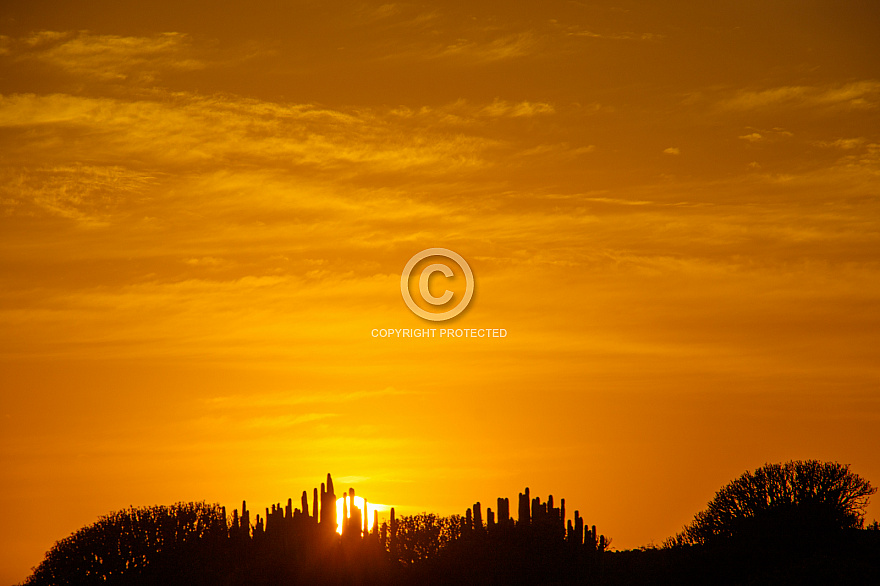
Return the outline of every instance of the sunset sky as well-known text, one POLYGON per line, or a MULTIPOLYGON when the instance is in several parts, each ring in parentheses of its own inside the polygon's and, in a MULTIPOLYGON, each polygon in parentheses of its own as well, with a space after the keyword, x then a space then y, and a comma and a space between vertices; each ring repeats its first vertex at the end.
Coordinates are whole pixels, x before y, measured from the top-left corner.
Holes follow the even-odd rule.
POLYGON ((545 2, 389 3, 225 1, 126 3, 28 0, 3 3, 0 17, 0 584, 23 580, 53 543, 113 509, 202 499, 235 508, 246 498, 253 514, 314 487, 331 471, 337 486, 404 512, 462 513, 477 500, 489 507, 529 486, 533 495, 562 497, 621 550, 660 542, 686 525, 724 483, 767 462, 812 458, 850 463, 855 472, 880 485, 880 6, 869 2, 545 2), (477 290, 466 312, 445 325, 423 321, 401 299, 400 274, 409 257, 432 246, 451 249, 468 260, 477 290), (506 339, 379 339, 372 328, 506 328, 506 339))

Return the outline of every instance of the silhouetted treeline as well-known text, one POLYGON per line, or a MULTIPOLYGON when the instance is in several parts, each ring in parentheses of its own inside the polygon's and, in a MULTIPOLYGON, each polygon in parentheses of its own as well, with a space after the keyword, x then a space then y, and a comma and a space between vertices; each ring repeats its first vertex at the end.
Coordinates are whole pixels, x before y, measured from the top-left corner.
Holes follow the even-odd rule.
POLYGON ((527 487, 518 497, 518 518, 511 517, 508 498, 498 498, 496 510, 487 507, 484 521, 482 503, 476 503, 461 516, 442 518, 428 513, 395 519, 392 510, 391 533, 394 537, 385 544, 392 560, 403 570, 397 574, 401 581, 414 584, 463 584, 598 583, 601 576, 603 555, 609 542, 603 535, 597 535, 596 526, 588 527, 577 510, 573 520, 566 522, 564 498, 556 508, 552 495, 543 503, 539 497, 531 498, 527 487))
POLYGON ((532 498, 527 487, 519 496, 514 519, 508 498, 498 498, 494 510, 476 503, 461 515, 442 517, 428 513, 400 517, 391 508, 389 521, 379 524, 376 511, 371 522, 366 516, 367 506, 357 507, 353 488, 344 493, 343 519, 337 519, 337 498, 330 475, 310 496, 304 490, 297 507, 290 498, 284 507, 279 502, 253 518, 245 502, 229 516, 224 506, 195 503, 127 509, 106 516, 55 544, 25 585, 209 585, 476 584, 837 584, 880 583, 880 531, 877 523, 861 530, 867 498, 875 489, 840 464, 810 461, 773 465, 747 473, 724 488, 681 534, 666 541, 664 547, 615 552, 607 550, 610 542, 576 512, 568 518, 564 500, 532 498))
POLYGON ((427 513, 399 517, 392 507, 389 521, 380 525, 375 511, 372 525, 364 514, 368 507, 357 507, 353 488, 345 494, 341 536, 337 531, 337 499, 330 474, 324 484, 314 489, 310 506, 308 493, 303 491, 299 508, 289 498, 286 506, 274 505, 252 518, 245 502, 227 518, 226 508, 201 502, 118 511, 58 542, 26 582, 30 586, 108 584, 131 585, 151 584, 220 585, 345 584, 435 584, 540 582, 552 576, 561 579, 594 578, 599 575, 606 539, 584 523, 577 510, 566 528, 564 502, 555 508, 552 495, 546 502, 530 498, 528 489, 519 496, 519 517, 511 517, 508 500, 499 498, 496 512, 487 507, 485 520, 480 502, 461 515, 442 517, 427 513))

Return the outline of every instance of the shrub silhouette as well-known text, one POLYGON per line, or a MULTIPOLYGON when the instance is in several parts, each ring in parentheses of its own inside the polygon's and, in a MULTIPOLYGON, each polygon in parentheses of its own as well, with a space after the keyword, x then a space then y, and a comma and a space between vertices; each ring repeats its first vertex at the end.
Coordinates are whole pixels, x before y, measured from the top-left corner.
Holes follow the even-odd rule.
POLYGON ((202 503, 179 503, 174 505, 133 508, 112 513, 56 543, 25 583, 32 586, 46 584, 103 584, 122 581, 134 583, 141 579, 151 581, 172 575, 174 582, 180 582, 190 571, 200 571, 207 565, 198 563, 210 559, 228 534, 225 513, 221 506, 202 503))
POLYGON ((439 557, 440 550, 461 536, 461 516, 442 517, 432 513, 423 513, 400 517, 397 524, 397 539, 399 560, 406 565, 410 565, 439 557))
POLYGON ((776 544, 815 538, 822 538, 835 531, 862 528, 869 497, 877 491, 869 482, 850 471, 848 466, 837 463, 808 460, 766 465, 752 472, 747 472, 717 492, 715 497, 684 531, 666 542, 666 546, 690 544, 701 545, 737 540, 756 540, 776 544))

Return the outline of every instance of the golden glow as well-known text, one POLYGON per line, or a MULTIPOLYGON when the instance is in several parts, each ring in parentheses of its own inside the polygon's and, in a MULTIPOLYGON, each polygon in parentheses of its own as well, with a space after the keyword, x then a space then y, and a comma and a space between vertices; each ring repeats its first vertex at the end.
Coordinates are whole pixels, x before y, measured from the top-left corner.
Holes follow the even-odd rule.
MULTIPOLYGON (((0 500, 0 584, 18 583, 56 541, 111 510, 202 499, 235 508, 244 498, 256 512, 317 487, 326 475, 405 514, 427 511, 447 515, 524 490, 563 498, 623 549, 661 542, 689 521, 726 482, 765 463, 810 458, 848 462, 856 473, 880 484, 880 197, 880 2, 699 2, 345 2, 130 2, 3 2, 0 47, 0 500), (413 254, 430 247, 448 248, 466 259, 477 283, 466 311, 445 324, 427 323, 408 310, 401 295, 400 273, 413 254), (506 329, 505 339, 372 338, 372 329, 437 327, 506 329)), ((465 280, 436 274, 428 285, 434 295, 465 292, 465 280)))
MULTIPOLYGON (((347 495, 336 500, 337 516, 337 533, 342 534, 343 528, 343 519, 351 517, 351 498, 347 495), (348 513, 347 517, 343 517, 344 509, 348 513)), ((385 512, 388 507, 381 505, 375 505, 368 502, 367 505, 368 531, 372 531, 374 524, 374 512, 385 512)), ((364 507, 364 498, 356 495, 354 498, 354 505, 363 511, 364 507)))

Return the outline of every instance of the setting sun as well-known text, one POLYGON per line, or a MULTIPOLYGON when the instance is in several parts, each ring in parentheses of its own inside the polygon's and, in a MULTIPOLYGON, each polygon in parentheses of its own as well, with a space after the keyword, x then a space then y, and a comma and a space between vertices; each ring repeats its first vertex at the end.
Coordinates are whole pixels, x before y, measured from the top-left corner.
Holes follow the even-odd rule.
MULTIPOLYGON (((341 534, 343 530, 343 518, 351 518, 352 511, 350 498, 348 494, 336 500, 337 517, 337 533, 341 534)), ((368 525, 367 530, 372 531, 374 524, 374 516, 375 512, 384 512, 388 508, 382 505, 375 505, 371 503, 367 503, 367 513, 368 525)), ((365 501, 363 497, 357 496, 353 496, 354 505, 358 510, 363 511, 365 501)))

